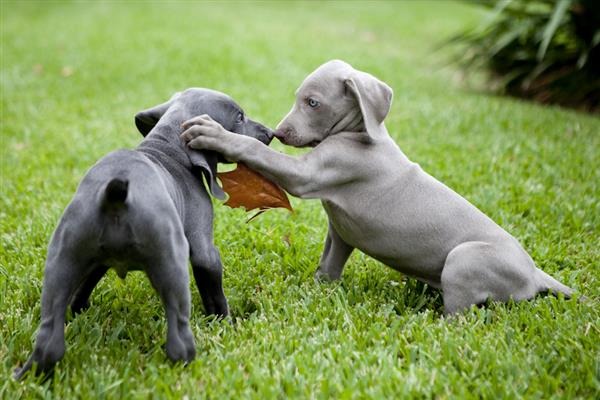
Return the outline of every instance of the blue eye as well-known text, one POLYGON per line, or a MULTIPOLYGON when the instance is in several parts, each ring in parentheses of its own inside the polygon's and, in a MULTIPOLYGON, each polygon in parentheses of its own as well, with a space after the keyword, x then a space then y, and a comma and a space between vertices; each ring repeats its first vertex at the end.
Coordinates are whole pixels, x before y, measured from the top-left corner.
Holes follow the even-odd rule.
POLYGON ((311 108, 316 108, 321 104, 318 101, 312 98, 308 98, 307 103, 311 108))
POLYGON ((237 123, 242 123, 244 119, 244 117, 243 113, 240 112, 237 117, 236 120, 237 123))

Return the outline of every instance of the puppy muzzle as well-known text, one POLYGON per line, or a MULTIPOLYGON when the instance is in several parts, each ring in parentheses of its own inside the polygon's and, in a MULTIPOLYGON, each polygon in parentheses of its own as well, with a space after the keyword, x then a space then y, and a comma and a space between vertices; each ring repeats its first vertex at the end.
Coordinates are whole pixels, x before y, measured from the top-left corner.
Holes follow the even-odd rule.
POLYGON ((284 141, 285 140, 289 137, 293 135, 293 132, 291 128, 287 127, 278 127, 274 132, 274 136, 280 140, 280 141, 284 141))

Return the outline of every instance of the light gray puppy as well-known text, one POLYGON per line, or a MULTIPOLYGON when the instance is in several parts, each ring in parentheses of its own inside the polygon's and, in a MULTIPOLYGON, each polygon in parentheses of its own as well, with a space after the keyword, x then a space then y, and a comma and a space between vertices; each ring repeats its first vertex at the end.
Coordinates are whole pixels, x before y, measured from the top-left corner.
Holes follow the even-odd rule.
POLYGON ((181 123, 198 114, 208 114, 232 131, 269 143, 273 135, 269 129, 247 118, 239 106, 229 96, 207 89, 192 88, 173 96, 168 102, 138 113, 135 118, 136 126, 145 138, 136 150, 118 150, 102 158, 86 174, 56 228, 48 248, 43 284, 40 327, 33 353, 23 367, 15 371, 15 378, 19 379, 36 364, 38 373, 48 373, 65 352, 64 325, 67 305, 76 313, 89 306, 88 297, 111 266, 123 279, 129 270, 143 269, 163 301, 168 325, 166 348, 168 357, 173 360, 191 360, 195 354, 194 339, 189 325, 190 305, 188 257, 207 313, 224 316, 229 312, 222 285, 222 266, 219 254, 213 242, 213 211, 210 196, 201 181, 206 180, 214 195, 225 197, 216 181, 217 154, 191 150, 180 140, 181 123))
POLYGON ((182 136, 192 148, 213 150, 221 153, 229 160, 243 162, 279 184, 295 197, 320 199, 329 219, 329 229, 317 274, 319 278, 338 279, 351 252, 356 248, 395 269, 443 291, 444 310, 448 315, 491 299, 500 301, 528 299, 543 291, 561 292, 569 297, 573 291, 536 267, 533 261, 517 240, 465 199, 431 176, 406 157, 389 135, 383 123, 391 107, 392 88, 366 72, 358 71, 345 62, 335 60, 324 64, 306 78, 296 93, 296 101, 291 111, 280 123, 274 135, 284 143, 296 146, 314 146, 313 150, 298 158, 279 153, 251 139, 233 135, 206 116, 197 117, 183 124, 186 129, 182 136))

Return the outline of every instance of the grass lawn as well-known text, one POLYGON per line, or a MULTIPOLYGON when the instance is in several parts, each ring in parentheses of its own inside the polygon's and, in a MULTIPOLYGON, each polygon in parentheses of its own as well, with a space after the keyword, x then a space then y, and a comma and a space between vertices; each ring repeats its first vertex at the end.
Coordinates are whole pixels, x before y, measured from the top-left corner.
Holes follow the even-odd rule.
MULTIPOLYGON (((1 2, 1 32, 0 361, 0 398, 197 398, 401 398, 405 397, 468 398, 597 398, 600 392, 600 249, 600 118, 467 90, 457 82, 457 71, 446 65, 448 52, 432 50, 441 38, 482 20, 480 10, 461 3, 412 1, 383 3, 223 3, 161 2, 47 3, 1 2), (66 326, 67 351, 52 380, 44 383, 30 375, 21 383, 10 379, 13 369, 28 358, 39 323, 41 287, 47 242, 83 174, 97 159, 114 149, 135 147, 141 139, 132 122, 137 111, 163 101, 176 91, 191 86, 211 87, 234 96, 250 116, 273 127, 291 107, 294 90, 314 67, 331 58, 341 58, 389 83, 396 93, 386 126, 405 153, 427 171, 459 192, 520 240, 541 268, 592 299, 586 304, 549 297, 516 304, 497 304, 470 311, 451 321, 443 319, 440 294, 356 251, 338 284, 318 284, 312 281, 326 234, 326 217, 318 201, 292 201, 296 212, 271 211, 246 224, 247 214, 215 202, 215 236, 225 267, 224 282, 232 313, 231 324, 206 318, 194 285, 192 324, 198 351, 197 359, 186 367, 168 362, 164 349, 166 323, 161 304, 143 273, 131 273, 123 282, 111 271, 92 295, 92 307, 66 326)), ((301 152, 274 142, 275 148, 294 154, 301 152)))

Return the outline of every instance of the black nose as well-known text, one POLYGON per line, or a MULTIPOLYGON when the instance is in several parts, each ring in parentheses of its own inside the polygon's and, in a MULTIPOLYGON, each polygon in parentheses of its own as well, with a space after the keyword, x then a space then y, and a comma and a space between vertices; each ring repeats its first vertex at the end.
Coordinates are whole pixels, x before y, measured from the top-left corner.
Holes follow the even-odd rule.
POLYGON ((259 130, 261 131, 260 132, 264 138, 264 140, 260 140, 264 143, 268 145, 272 140, 274 137, 274 132, 270 129, 266 127, 262 126, 260 126, 259 130))
POLYGON ((244 127, 243 131, 245 135, 253 137, 258 140, 267 145, 269 145, 272 140, 274 136, 274 132, 270 129, 263 125, 257 122, 248 119, 248 120, 244 127))
POLYGON ((270 129, 266 128, 264 128, 264 132, 267 137, 269 140, 270 142, 274 137, 274 131, 270 129))

